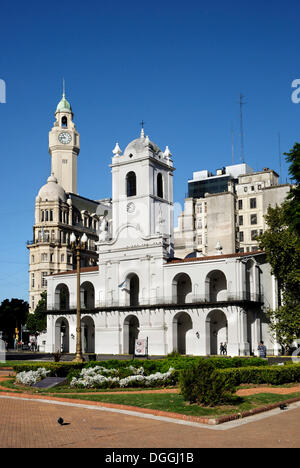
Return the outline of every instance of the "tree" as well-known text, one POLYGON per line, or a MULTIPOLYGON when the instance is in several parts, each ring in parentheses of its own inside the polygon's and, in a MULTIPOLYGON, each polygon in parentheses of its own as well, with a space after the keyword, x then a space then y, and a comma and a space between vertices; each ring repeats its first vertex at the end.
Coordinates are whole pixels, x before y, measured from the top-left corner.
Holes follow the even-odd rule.
POLYGON ((25 324, 29 311, 29 306, 27 302, 20 299, 12 298, 12 300, 6 299, 1 303, 0 308, 0 330, 4 332, 4 337, 8 340, 10 347, 12 344, 14 335, 16 334, 15 329, 18 329, 19 334, 21 330, 21 326, 25 324))
MULTIPOLYGON (((300 338, 300 256, 299 217, 299 187, 295 186, 291 191, 287 199, 281 206, 269 207, 267 214, 265 217, 268 227, 266 231, 258 238, 260 248, 265 251, 267 260, 270 264, 272 269, 272 273, 276 277, 278 285, 278 308, 275 310, 269 310, 268 314, 271 322, 271 329, 282 346, 289 346, 293 340, 300 338)), ((287 160, 292 163, 290 169, 290 174, 295 174, 294 178, 299 180, 299 167, 300 145, 296 144, 291 152, 287 154, 287 160)))
POLYGON ((46 313, 47 309, 47 292, 45 291, 41 293, 41 298, 38 303, 35 309, 33 314, 29 314, 27 320, 26 324, 26 328, 29 333, 33 334, 45 332, 47 327, 47 317, 46 313))
POLYGON ((295 182, 295 186, 291 188, 290 193, 285 204, 285 211, 286 219, 288 224, 292 229, 296 231, 297 235, 300 236, 300 171, 300 144, 296 143, 293 148, 289 153, 284 153, 286 157, 286 161, 290 163, 289 172, 291 179, 295 182))

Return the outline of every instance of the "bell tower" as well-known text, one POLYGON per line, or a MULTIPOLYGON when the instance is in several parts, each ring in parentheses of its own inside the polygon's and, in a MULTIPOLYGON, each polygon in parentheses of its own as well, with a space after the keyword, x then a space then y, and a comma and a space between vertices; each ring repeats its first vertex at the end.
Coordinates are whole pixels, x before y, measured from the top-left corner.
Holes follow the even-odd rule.
POLYGON ((80 137, 73 121, 73 114, 71 106, 67 100, 65 94, 65 90, 64 88, 62 98, 57 107, 55 114, 55 121, 52 129, 49 133, 49 151, 51 158, 51 171, 57 179, 59 185, 68 193, 73 193, 77 194, 77 159, 80 149, 80 137))
POLYGON ((130 238, 130 233, 123 229, 126 226, 134 226, 144 237, 151 238, 162 236, 167 239, 170 255, 172 256, 174 242, 173 237, 173 175, 174 169, 169 148, 162 152, 159 147, 146 136, 142 128, 140 138, 132 141, 126 148, 123 155, 118 143, 113 151, 112 167, 112 201, 113 207, 112 238, 123 235, 125 240, 130 238))

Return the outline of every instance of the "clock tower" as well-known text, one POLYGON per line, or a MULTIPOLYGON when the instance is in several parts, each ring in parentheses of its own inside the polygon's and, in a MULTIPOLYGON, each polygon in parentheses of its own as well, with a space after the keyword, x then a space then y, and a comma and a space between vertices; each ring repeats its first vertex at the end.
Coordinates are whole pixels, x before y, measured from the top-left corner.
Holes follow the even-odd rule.
POLYGON ((73 114, 71 106, 65 96, 65 91, 63 91, 63 96, 57 107, 55 114, 55 121, 52 129, 49 133, 49 152, 51 156, 51 172, 57 179, 59 185, 67 192, 77 194, 77 159, 80 149, 80 137, 73 121, 73 114))

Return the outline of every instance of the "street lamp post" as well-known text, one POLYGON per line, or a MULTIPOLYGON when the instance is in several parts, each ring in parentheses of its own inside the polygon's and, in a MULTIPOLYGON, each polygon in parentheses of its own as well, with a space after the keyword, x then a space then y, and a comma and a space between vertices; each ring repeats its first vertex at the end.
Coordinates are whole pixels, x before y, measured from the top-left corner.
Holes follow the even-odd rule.
POLYGON ((84 360, 82 353, 81 338, 81 313, 80 290, 80 266, 81 252, 86 250, 87 237, 84 232, 83 236, 78 240, 73 232, 70 237, 71 246, 72 250, 76 252, 77 276, 77 296, 76 319, 76 354, 74 362, 83 362, 84 360))

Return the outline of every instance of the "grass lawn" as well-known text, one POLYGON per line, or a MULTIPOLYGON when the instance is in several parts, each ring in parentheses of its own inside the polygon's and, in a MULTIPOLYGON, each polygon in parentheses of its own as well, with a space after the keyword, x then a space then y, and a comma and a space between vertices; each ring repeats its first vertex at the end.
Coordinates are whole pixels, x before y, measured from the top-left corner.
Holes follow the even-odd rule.
MULTIPOLYGON (((18 393, 42 394, 57 397, 63 397, 85 401, 93 401, 124 405, 176 413, 192 416, 203 417, 218 417, 225 415, 239 413, 270 404, 284 401, 294 398, 300 398, 300 392, 285 395, 281 395, 269 393, 262 393, 254 395, 241 397, 235 396, 232 399, 227 405, 212 408, 206 407, 201 407, 195 404, 189 404, 185 402, 180 394, 174 393, 147 394, 143 393, 136 394, 126 394, 124 393, 108 394, 104 392, 112 392, 112 389, 103 390, 95 389, 86 390, 80 389, 71 389, 67 387, 62 387, 54 389, 44 390, 23 386, 15 385, 13 376, 5 381, 1 382, 1 386, 13 389, 18 393), (100 390, 103 394, 94 394, 100 390)), ((123 389, 127 392, 130 391, 144 390, 142 389, 132 388, 134 389, 123 389)), ((115 389, 116 392, 120 392, 120 389, 115 389)))
MULTIPOLYGON (((96 395, 88 394, 84 395, 66 394, 65 397, 87 401, 94 401, 140 407, 150 409, 177 413, 186 415, 202 417, 217 417, 223 415, 232 414, 246 411, 269 404, 280 402, 289 399, 300 397, 300 392, 287 395, 267 394, 263 393, 245 397, 234 397, 228 405, 211 408, 201 407, 195 404, 191 405, 185 402, 180 394, 150 394, 96 395)), ((52 396, 62 397, 62 393, 53 393, 52 396)))

